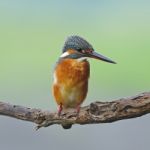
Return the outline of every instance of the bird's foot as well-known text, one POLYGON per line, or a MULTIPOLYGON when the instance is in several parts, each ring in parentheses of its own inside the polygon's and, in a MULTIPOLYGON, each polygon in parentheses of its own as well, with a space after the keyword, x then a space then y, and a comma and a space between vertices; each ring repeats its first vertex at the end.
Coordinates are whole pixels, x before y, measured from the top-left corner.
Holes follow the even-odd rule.
POLYGON ((79 114, 80 110, 80 106, 79 104, 76 108, 77 117, 79 114))
POLYGON ((63 109, 62 104, 61 102, 60 105, 58 107, 58 116, 60 116, 63 109))

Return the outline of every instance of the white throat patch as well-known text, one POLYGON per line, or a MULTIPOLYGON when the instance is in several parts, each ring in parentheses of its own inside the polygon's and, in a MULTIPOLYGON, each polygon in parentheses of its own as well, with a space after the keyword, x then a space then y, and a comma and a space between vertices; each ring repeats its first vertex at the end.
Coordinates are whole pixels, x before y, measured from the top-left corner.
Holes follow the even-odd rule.
POLYGON ((85 60, 89 57, 80 57, 82 58, 78 58, 77 61, 80 62, 85 60))

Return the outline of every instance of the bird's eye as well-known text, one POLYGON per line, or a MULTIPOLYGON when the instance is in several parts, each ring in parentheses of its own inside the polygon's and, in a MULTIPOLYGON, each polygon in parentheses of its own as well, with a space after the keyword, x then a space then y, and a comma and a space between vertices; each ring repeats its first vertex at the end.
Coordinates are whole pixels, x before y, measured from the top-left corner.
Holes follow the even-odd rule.
POLYGON ((82 51, 82 49, 81 48, 77 48, 77 51, 82 51))
POLYGON ((75 50, 79 51, 77 52, 86 53, 92 53, 92 50, 90 49, 85 49, 87 50, 79 48, 75 50))

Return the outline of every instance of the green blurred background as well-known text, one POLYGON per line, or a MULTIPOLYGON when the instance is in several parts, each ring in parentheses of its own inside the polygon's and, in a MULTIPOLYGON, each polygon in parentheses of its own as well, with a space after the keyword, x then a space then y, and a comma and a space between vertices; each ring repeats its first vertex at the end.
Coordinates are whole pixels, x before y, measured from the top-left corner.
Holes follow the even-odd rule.
MULTIPOLYGON (((149 91, 150 87, 150 1, 146 0, 128 0, 124 1, 120 0, 95 0, 91 1, 81 0, 12 0, 0 0, 0 91, 0 100, 3 101, 26 106, 52 110, 56 110, 56 105, 51 94, 52 74, 55 63, 60 55, 65 38, 70 35, 80 35, 89 41, 97 51, 112 59, 117 62, 117 66, 94 60, 90 60, 91 68, 91 72, 88 95, 84 105, 96 100, 109 101, 113 99, 134 95, 141 92, 149 91)), ((141 145, 148 149, 148 141, 149 135, 146 131, 150 124, 148 116, 142 118, 108 124, 87 126, 75 126, 69 131, 65 131, 58 126, 51 127, 40 131, 36 133, 33 129, 33 124, 4 117, 0 117, 0 144, 3 150, 11 148, 16 150, 20 149, 41 149, 42 145, 47 149, 76 149, 78 147, 82 149, 98 149, 101 140, 101 148, 106 149, 110 148, 115 150, 120 149, 141 149, 141 145), (146 138, 142 139, 136 138, 142 134, 146 138), (143 125, 145 130, 137 135, 137 129, 139 133, 143 129, 143 125), (138 140, 143 144, 135 145, 138 140), (140 123, 142 125, 135 128, 140 123)))

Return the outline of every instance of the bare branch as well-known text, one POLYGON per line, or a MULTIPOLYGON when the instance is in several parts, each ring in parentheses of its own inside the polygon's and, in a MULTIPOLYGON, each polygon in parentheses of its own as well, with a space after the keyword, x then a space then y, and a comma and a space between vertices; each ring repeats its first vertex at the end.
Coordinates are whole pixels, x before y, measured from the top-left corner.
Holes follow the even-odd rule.
POLYGON ((11 117, 36 123, 38 125, 37 129, 41 127, 46 127, 55 124, 59 124, 63 126, 65 128, 69 128, 74 124, 87 124, 102 123, 106 123, 113 122, 119 120, 133 118, 141 116, 150 113, 150 92, 146 92, 136 96, 128 98, 124 98, 110 102, 96 102, 92 103, 89 105, 81 108, 80 112, 77 117, 77 115, 74 111, 69 109, 62 112, 61 116, 58 116, 56 112, 44 111, 40 109, 27 108, 27 107, 20 106, 8 104, 9 103, 0 102, 0 115, 3 115, 11 117))

